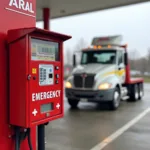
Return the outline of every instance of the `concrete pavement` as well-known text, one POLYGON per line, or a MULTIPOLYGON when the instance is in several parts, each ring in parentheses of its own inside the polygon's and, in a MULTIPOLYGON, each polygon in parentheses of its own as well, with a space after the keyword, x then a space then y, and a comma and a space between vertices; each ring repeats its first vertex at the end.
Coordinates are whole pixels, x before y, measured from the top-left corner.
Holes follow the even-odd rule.
MULTIPOLYGON (((46 146, 46 150, 90 150, 109 136, 115 132, 126 124, 150 106, 150 85, 146 83, 145 88, 145 95, 142 101, 132 102, 121 101, 121 105, 117 111, 112 111, 108 110, 106 106, 100 107, 95 104, 91 103, 83 103, 79 104, 79 110, 71 110, 68 105, 66 100, 65 103, 65 118, 57 120, 49 124, 46 128, 46 138, 47 142, 46 146)), ((149 145, 150 131, 150 113, 146 113, 148 114, 122 134, 111 143, 106 146, 103 150, 126 150, 124 149, 132 150, 136 149, 137 150, 149 150, 150 144, 149 145)))

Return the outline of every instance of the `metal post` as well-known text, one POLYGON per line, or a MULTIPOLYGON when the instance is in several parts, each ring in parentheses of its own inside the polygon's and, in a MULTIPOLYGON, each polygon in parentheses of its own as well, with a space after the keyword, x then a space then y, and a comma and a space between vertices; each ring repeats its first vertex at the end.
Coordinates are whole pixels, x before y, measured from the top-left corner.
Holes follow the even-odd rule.
POLYGON ((50 22, 49 24, 50 16, 50 9, 48 8, 43 8, 43 19, 44 25, 44 29, 49 30, 50 30, 50 22))
MULTIPOLYGON (((39 125, 38 128, 38 150, 45 150, 45 124, 41 124, 43 125, 39 125)), ((43 19, 44 29, 46 30, 50 30, 50 20, 49 22, 50 18, 50 9, 48 8, 43 8, 43 19)))
POLYGON ((38 128, 38 150, 45 150, 45 125, 43 124, 41 125, 39 125, 38 128))

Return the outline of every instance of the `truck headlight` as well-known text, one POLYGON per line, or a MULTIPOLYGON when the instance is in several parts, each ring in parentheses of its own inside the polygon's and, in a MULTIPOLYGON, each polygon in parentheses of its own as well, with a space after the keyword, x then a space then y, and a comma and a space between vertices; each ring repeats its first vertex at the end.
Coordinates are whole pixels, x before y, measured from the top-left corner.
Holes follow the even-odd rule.
POLYGON ((99 85, 98 89, 101 90, 105 90, 111 88, 112 84, 108 83, 103 83, 99 85))
POLYGON ((72 84, 71 83, 67 81, 65 84, 65 87, 68 88, 72 88, 72 84))

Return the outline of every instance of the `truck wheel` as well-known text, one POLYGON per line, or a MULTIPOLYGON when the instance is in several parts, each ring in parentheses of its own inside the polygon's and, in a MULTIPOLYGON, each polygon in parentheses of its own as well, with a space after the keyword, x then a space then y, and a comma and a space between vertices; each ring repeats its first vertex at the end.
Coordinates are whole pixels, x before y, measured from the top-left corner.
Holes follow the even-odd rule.
POLYGON ((113 99, 110 104, 110 106, 111 110, 115 110, 119 107, 121 98, 120 92, 118 87, 117 86, 114 92, 113 99))
POLYGON ((130 93, 129 97, 130 96, 131 97, 127 100, 130 101, 137 101, 139 98, 139 93, 138 86, 139 85, 135 84, 133 85, 132 85, 130 93))
POLYGON ((77 106, 79 102, 79 100, 73 99, 68 99, 68 102, 72 109, 73 107, 73 109, 77 108, 77 106))
POLYGON ((138 91, 139 95, 138 99, 141 100, 144 94, 143 83, 140 83, 138 86, 138 91))

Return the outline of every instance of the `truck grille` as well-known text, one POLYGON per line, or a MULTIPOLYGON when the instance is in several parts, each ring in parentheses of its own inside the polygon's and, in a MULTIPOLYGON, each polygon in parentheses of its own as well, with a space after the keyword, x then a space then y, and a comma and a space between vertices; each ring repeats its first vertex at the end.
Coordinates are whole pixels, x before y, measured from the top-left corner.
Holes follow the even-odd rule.
POLYGON ((74 76, 74 86, 77 88, 92 88, 94 84, 94 76, 96 75, 90 74, 77 74, 75 75, 74 76))
POLYGON ((75 87, 80 88, 83 86, 83 79, 81 75, 75 75, 74 78, 74 83, 75 87))

